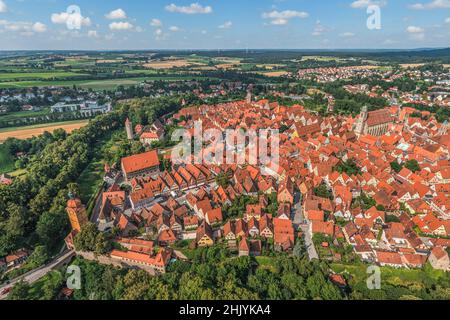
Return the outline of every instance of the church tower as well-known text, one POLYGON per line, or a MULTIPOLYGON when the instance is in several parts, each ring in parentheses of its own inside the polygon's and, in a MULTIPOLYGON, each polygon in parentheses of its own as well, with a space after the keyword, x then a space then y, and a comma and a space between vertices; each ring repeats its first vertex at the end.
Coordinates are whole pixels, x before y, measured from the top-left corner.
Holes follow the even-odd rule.
POLYGON ((249 105, 250 104, 252 103, 252 93, 249 89, 247 92, 246 101, 249 105))
POLYGON ((133 140, 134 137, 132 125, 131 121, 127 118, 125 123, 125 127, 127 135, 127 139, 129 140, 133 140))
POLYGON ((364 106, 356 123, 355 132, 358 136, 365 134, 366 125, 368 116, 368 110, 367 106, 364 106))
POLYGON ((66 209, 72 228, 73 231, 80 232, 83 226, 87 224, 88 223, 88 219, 87 215, 86 210, 80 199, 76 198, 68 200, 66 209))

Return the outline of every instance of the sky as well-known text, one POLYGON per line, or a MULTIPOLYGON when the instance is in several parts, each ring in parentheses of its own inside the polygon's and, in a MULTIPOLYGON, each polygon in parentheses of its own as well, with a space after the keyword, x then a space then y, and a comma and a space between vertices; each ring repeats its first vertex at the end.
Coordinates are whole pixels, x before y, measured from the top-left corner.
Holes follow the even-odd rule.
POLYGON ((130 50, 153 49, 305 49, 393 49, 450 47, 450 0, 160 0, 0 0, 0 50, 130 50))

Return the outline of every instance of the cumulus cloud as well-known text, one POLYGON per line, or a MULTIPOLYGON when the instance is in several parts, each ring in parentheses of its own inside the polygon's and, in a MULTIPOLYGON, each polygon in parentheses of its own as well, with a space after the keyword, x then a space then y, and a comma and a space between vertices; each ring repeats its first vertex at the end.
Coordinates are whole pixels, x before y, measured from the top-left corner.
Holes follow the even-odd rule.
POLYGON ((407 28, 407 32, 410 33, 423 33, 424 31, 424 29, 420 27, 414 26, 408 26, 407 28))
POLYGON ((177 32, 180 31, 180 28, 176 26, 172 26, 168 29, 173 32, 177 32))
POLYGON ((112 22, 109 26, 110 30, 115 30, 120 31, 125 30, 129 30, 133 29, 133 25, 131 23, 127 22, 112 22))
POLYGON ((172 3, 172 4, 166 6, 165 9, 170 12, 174 12, 186 14, 207 14, 212 13, 213 10, 211 6, 203 6, 198 3, 193 3, 188 6, 178 6, 172 3))
POLYGON ((21 21, 14 21, 0 20, 0 26, 1 26, 6 30, 12 32, 20 32, 21 35, 30 36, 36 33, 43 33, 47 31, 47 26, 44 24, 40 22, 34 22, 36 23, 31 22, 21 21))
POLYGON ((91 21, 89 17, 84 17, 78 12, 69 13, 67 12, 62 12, 60 13, 55 13, 51 15, 51 19, 52 23, 57 24, 66 24, 70 21, 74 24, 78 25, 79 26, 89 26, 91 25, 91 21))
POLYGON ((306 12, 290 10, 281 11, 273 10, 274 11, 262 13, 264 14, 261 16, 265 19, 270 19, 271 21, 270 23, 274 25, 284 25, 288 24, 289 20, 293 18, 306 18, 310 15, 306 12))
POLYGON ((377 1, 373 0, 357 0, 353 2, 352 2, 350 6, 353 8, 357 9, 366 8, 369 6, 373 5, 384 6, 388 3, 387 2, 386 0, 381 0, 377 1))
POLYGON ((105 15, 106 18, 110 20, 120 20, 128 18, 126 13, 123 9, 119 8, 117 9, 112 11, 105 15))
POLYGON ((450 17, 446 19, 445 22, 445 23, 450 24, 450 17))
POLYGON ((408 26, 406 30, 407 34, 408 32, 410 36, 410 39, 418 41, 421 41, 425 39, 425 31, 423 28, 415 26, 408 26))
POLYGON ((154 27, 161 27, 163 24, 161 20, 155 18, 151 20, 150 25, 154 27))
POLYGON ((449 9, 450 7, 450 0, 433 0, 433 1, 426 3, 417 3, 410 6, 410 8, 416 10, 435 9, 449 9))
POLYGON ((47 31, 47 26, 44 24, 40 22, 37 22, 32 25, 32 29, 33 31, 38 33, 42 33, 47 31))
POLYGON ((98 38, 98 32, 94 30, 89 30, 87 35, 88 35, 89 38, 98 38))
POLYGON ((2 13, 6 12, 8 8, 7 7, 6 3, 2 0, 0 0, 0 13, 2 13))
POLYGON ((346 32, 339 34, 340 37, 345 38, 350 38, 355 36, 355 34, 351 32, 346 32))
POLYGON ((218 26, 218 28, 223 29, 228 29, 232 27, 232 22, 230 21, 228 21, 223 24, 218 26))

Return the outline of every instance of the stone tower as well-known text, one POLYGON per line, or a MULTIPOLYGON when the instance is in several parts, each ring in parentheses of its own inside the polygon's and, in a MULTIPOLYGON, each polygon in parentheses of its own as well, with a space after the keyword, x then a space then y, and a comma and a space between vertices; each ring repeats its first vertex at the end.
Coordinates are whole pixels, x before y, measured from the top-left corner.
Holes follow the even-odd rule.
POLYGON ((88 223, 88 219, 87 215, 86 210, 80 199, 76 198, 68 200, 66 209, 72 228, 73 231, 80 232, 83 226, 87 224, 88 223))
POLYGON ((132 125, 131 121, 127 118, 125 123, 125 127, 127 135, 127 139, 129 140, 133 140, 134 136, 132 125))
POLYGON ((249 89, 247 92, 246 101, 249 105, 250 104, 252 103, 252 93, 249 89))
POLYGON ((368 110, 367 106, 364 106, 361 111, 360 115, 356 123, 355 132, 358 136, 364 134, 368 116, 368 110))

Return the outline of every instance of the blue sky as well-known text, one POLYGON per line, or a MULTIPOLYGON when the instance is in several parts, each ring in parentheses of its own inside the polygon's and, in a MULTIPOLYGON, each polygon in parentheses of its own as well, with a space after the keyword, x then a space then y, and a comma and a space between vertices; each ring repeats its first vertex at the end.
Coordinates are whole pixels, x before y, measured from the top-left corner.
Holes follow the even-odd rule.
POLYGON ((305 49, 398 48, 449 47, 450 43, 450 0, 203 0, 54 0, 0 0, 0 50, 30 49, 121 49, 125 50, 140 49, 211 49, 268 48, 305 49), (367 26, 367 6, 377 5, 381 14, 381 29, 369 30, 367 26))

